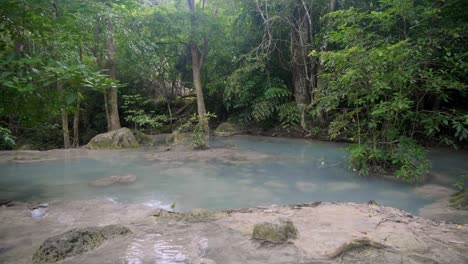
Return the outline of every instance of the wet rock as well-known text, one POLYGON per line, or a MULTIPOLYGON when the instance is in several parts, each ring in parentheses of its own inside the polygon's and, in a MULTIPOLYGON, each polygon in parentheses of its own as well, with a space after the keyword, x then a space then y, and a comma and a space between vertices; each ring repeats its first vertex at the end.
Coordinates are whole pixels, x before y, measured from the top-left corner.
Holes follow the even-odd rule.
POLYGON ((0 200, 0 206, 9 207, 14 205, 13 201, 9 200, 0 200))
POLYGON ((241 127, 238 124, 230 122, 224 122, 219 125, 214 132, 215 135, 218 136, 232 136, 238 134, 240 134, 242 131, 241 127))
POLYGON ((468 190, 463 190, 453 195, 452 196, 450 199, 450 206, 455 207, 453 208, 459 209, 468 210, 468 190))
POLYGON ((385 245, 369 240, 371 239, 365 238, 358 238, 360 239, 355 239, 351 241, 347 242, 343 244, 332 252, 328 253, 328 257, 332 258, 336 258, 340 256, 343 256, 350 253, 351 252, 355 251, 359 251, 369 249, 382 249, 386 247, 385 245))
POLYGON ((91 139, 91 140, 86 146, 86 148, 91 149, 119 149, 132 148, 136 148, 140 146, 131 130, 127 128, 122 128, 120 129, 101 134, 98 135, 91 139))
POLYGON ((90 186, 101 187, 105 187, 113 185, 128 185, 134 183, 136 180, 136 176, 131 174, 127 174, 129 175, 121 176, 111 176, 103 178, 100 178, 89 183, 90 186))
POLYGON ((252 235, 252 239, 257 240, 262 242, 277 243, 286 243, 289 239, 293 239, 297 238, 297 230, 293 224, 291 220, 279 220, 279 223, 271 223, 267 222, 255 225, 253 231, 252 235))
POLYGON ((205 258, 201 258, 200 260, 200 264, 215 264, 217 263, 213 260, 205 258))
POLYGON ((46 218, 47 212, 45 208, 37 208, 32 210, 31 211, 31 215, 33 219, 39 220, 44 218, 45 216, 46 218))
POLYGON ((80 229, 74 229, 59 235, 46 239, 32 257, 33 263, 47 263, 56 262, 72 256, 78 255, 94 249, 99 246, 107 240, 117 237, 127 235, 132 232, 126 227, 115 225, 110 225, 103 227, 92 227, 80 229))

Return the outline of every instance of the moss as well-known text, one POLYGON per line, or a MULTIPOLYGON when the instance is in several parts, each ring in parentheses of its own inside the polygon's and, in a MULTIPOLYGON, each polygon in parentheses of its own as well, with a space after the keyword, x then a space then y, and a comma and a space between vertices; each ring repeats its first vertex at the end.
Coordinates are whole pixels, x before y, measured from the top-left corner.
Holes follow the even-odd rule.
POLYGON ((468 190, 462 190, 462 191, 455 193, 450 199, 450 206, 451 206, 457 209, 468 210, 468 190))
POLYGON ((68 257, 78 255, 94 249, 99 246, 105 241, 114 237, 127 235, 132 232, 127 228, 122 226, 110 225, 111 226, 99 227, 94 227, 79 229, 74 229, 59 235, 46 239, 32 257, 33 263, 47 263, 60 261, 68 257))
POLYGON ((24 144, 20 144, 16 145, 15 150, 37 150, 37 146, 36 148, 33 144, 26 143, 24 144))
POLYGON ((215 133, 216 136, 230 136, 241 133, 242 129, 241 128, 238 124, 230 122, 225 122, 223 123, 222 123, 216 128, 215 133))
POLYGON ((182 213, 170 212, 164 211, 155 215, 159 221, 168 222, 184 222, 195 223, 208 222, 217 219, 221 213, 212 212, 208 210, 204 209, 194 209, 189 212, 180 212, 182 213))
POLYGON ((289 239, 293 239, 297 238, 297 230, 291 221, 287 220, 288 221, 280 221, 280 224, 266 223, 256 224, 253 231, 252 235, 252 239, 264 242, 277 243, 286 243, 289 239))
POLYGON ((130 129, 126 128, 122 128, 117 130, 112 131, 95 136, 86 146, 86 148, 93 149, 118 149, 133 148, 137 148, 140 146, 135 137, 130 129))
POLYGON ((144 133, 138 130, 134 130, 132 131, 138 143, 141 144, 148 143, 152 141, 154 139, 149 135, 144 133))

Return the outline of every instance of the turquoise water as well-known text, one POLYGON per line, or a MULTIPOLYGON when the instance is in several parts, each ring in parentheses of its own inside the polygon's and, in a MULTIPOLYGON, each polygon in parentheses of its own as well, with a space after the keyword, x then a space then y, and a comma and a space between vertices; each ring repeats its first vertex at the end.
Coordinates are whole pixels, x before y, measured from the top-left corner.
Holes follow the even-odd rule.
MULTIPOLYGON (((252 150, 271 155, 269 159, 246 162, 197 161, 185 162, 150 161, 144 158, 145 154, 151 153, 151 149, 143 150, 119 152, 101 157, 94 155, 89 158, 27 163, 0 163, 0 199, 45 202, 55 199, 86 199, 103 198, 118 202, 143 203, 150 206, 160 206, 168 208, 174 202, 177 210, 186 210, 194 208, 223 209, 278 204, 288 204, 318 201, 364 202, 374 200, 381 204, 406 210, 418 214, 418 209, 433 201, 416 193, 413 186, 381 179, 357 176, 347 168, 345 145, 322 142, 313 142, 302 140, 242 137, 216 139, 210 144, 215 147, 227 144, 236 146, 240 149, 252 150), (107 187, 91 187, 88 183, 102 177, 131 174, 137 175, 137 181, 129 185, 118 185, 107 187)), ((455 181, 457 175, 468 172, 468 152, 440 151, 430 151, 429 156, 433 162, 434 171, 445 176, 434 180, 434 183, 449 186, 455 181)))

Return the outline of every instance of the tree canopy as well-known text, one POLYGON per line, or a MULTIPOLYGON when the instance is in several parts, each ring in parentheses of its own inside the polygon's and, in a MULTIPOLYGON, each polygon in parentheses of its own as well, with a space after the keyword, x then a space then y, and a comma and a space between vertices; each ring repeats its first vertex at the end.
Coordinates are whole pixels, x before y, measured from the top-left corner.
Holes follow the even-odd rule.
POLYGON ((416 182, 430 167, 424 155, 424 146, 445 145, 457 148, 466 146, 468 135, 467 59, 468 27, 465 3, 461 0, 245 0, 241 1, 211 0, 4 0, 0 2, 0 145, 4 148, 14 148, 13 139, 18 143, 32 141, 41 148, 80 146, 98 133, 124 126, 146 130, 152 133, 170 132, 197 114, 205 133, 209 125, 205 113, 217 117, 209 126, 228 120, 259 130, 282 130, 283 134, 350 142, 350 166, 361 174, 390 172, 409 182, 416 182))

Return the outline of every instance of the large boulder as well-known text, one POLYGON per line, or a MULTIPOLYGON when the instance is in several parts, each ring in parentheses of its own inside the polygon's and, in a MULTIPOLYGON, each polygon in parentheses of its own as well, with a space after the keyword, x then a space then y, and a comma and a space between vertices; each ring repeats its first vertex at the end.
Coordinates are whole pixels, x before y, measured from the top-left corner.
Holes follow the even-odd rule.
POLYGON ((86 146, 86 148, 93 149, 118 149, 133 148, 137 148, 140 146, 131 130, 127 128, 122 128, 120 129, 111 131, 106 133, 100 134, 91 139, 91 140, 86 146))
POLYGON ((56 236, 46 239, 32 257, 33 263, 47 263, 56 262, 72 256, 78 255, 94 249, 99 246, 107 240, 117 237, 127 235, 131 233, 129 229, 125 227, 117 225, 108 225, 110 226, 98 227, 91 227, 80 229, 74 229, 56 236))
POLYGON ((238 124, 230 122, 224 122, 219 125, 214 132, 215 135, 218 136, 231 136, 233 135, 240 134, 242 131, 241 127, 238 124))

